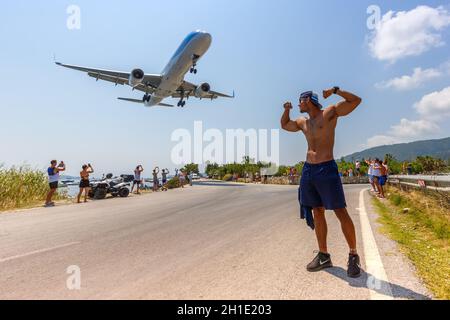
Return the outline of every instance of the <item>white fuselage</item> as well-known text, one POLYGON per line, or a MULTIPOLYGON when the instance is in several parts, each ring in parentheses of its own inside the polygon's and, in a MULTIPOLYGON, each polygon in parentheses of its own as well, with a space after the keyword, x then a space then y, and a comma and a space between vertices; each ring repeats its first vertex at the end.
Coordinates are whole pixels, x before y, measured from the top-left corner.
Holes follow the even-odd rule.
POLYGON ((162 78, 161 82, 152 95, 150 101, 144 103, 148 106, 154 106, 161 102, 165 98, 172 96, 184 81, 184 76, 190 69, 208 50, 211 44, 212 38, 210 34, 205 32, 197 31, 189 34, 184 40, 162 72, 162 78))

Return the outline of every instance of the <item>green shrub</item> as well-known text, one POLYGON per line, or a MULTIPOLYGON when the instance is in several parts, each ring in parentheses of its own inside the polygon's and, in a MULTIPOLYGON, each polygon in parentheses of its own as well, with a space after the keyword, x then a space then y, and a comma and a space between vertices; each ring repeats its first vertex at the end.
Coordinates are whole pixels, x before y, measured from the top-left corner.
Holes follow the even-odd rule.
POLYGON ((179 188, 180 186, 180 181, 178 177, 174 177, 168 181, 167 184, 167 188, 170 189, 179 188))
POLYGON ((233 177, 233 175, 231 174, 225 174, 222 180, 227 181, 231 181, 233 177))

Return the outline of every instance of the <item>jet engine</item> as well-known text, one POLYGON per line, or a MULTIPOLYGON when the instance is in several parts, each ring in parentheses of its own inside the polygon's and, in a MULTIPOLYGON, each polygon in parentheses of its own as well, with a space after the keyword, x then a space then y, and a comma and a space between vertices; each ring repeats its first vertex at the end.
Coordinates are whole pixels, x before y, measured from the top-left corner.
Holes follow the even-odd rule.
POLYGON ((134 86, 133 87, 139 84, 143 81, 144 77, 144 73, 143 70, 139 69, 135 69, 130 73, 129 82, 130 86, 134 86))
POLYGON ((208 83, 204 83, 202 84, 196 88, 194 93, 195 95, 195 97, 200 98, 206 97, 210 90, 210 85, 208 83))

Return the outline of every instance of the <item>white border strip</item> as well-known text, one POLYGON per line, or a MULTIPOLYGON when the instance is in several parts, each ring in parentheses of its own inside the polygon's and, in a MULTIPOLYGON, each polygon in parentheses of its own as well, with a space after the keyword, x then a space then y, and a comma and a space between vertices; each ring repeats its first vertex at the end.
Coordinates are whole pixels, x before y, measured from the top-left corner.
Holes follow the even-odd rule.
POLYGON ((6 262, 9 261, 16 259, 25 257, 37 254, 51 251, 62 248, 78 244, 81 242, 70 242, 72 243, 68 243, 53 247, 49 248, 42 249, 26 253, 19 255, 9 257, 1 259, 0 258, 0 263, 6 262))
POLYGON ((364 193, 369 189, 364 189, 360 191, 359 198, 359 209, 360 220, 366 267, 366 272, 368 273, 367 286, 369 290, 371 300, 389 300, 393 299, 392 290, 380 256, 378 248, 375 239, 364 203, 364 193))

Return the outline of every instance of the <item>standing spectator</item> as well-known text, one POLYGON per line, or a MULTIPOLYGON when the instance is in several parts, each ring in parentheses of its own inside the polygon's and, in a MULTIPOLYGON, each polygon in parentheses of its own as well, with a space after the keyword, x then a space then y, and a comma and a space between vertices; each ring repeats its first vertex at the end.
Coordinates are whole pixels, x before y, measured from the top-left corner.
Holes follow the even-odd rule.
POLYGON ((189 179, 189 185, 192 186, 193 184, 193 174, 194 173, 190 172, 188 177, 189 179))
POLYGON ((357 160, 355 164, 356 174, 359 178, 361 174, 360 169, 361 171, 361 165, 360 161, 357 160))
POLYGON ((136 194, 140 194, 139 189, 142 182, 141 174, 144 170, 142 166, 143 165, 138 165, 134 171, 134 178, 131 190, 131 192, 133 192, 134 186, 137 185, 137 187, 136 194))
POLYGON ((293 184, 299 185, 297 184, 299 184, 298 181, 298 172, 296 167, 294 167, 293 172, 293 184))
POLYGON ((373 177, 374 184, 378 192, 378 197, 383 198, 384 198, 384 193, 382 188, 380 184, 381 180, 381 175, 382 175, 380 162, 378 158, 373 162, 373 173, 374 179, 373 177))
POLYGON ((386 167, 380 159, 378 163, 379 164, 381 176, 379 178, 379 182, 381 194, 381 195, 384 199, 384 190, 383 186, 384 186, 387 180, 387 165, 386 167))
POLYGON ((185 180, 185 174, 184 170, 181 170, 179 176, 180 185, 183 189, 184 188, 185 180))
POLYGON ((373 193, 374 192, 377 192, 374 182, 373 169, 373 160, 369 159, 370 160, 365 160, 368 166, 368 172, 369 182, 372 188, 373 193))
POLYGON ((155 167, 155 169, 154 169, 152 174, 153 176, 153 191, 156 192, 158 191, 159 187, 159 178, 158 180, 159 167, 155 167))
POLYGON ((169 174, 169 170, 166 168, 161 171, 162 179, 162 191, 166 191, 168 190, 167 187, 167 175, 169 174))
POLYGON ((48 179, 50 190, 47 195, 45 205, 47 207, 54 206, 55 204, 52 200, 52 198, 58 187, 59 176, 59 172, 65 171, 66 169, 65 165, 63 161, 62 160, 58 166, 57 165, 57 160, 53 160, 50 162, 51 166, 47 168, 48 179))
POLYGON ((407 168, 407 175, 412 175, 412 164, 409 162, 408 161, 407 168))
POLYGON ((167 169, 163 169, 162 172, 162 185, 165 185, 167 182, 167 175, 169 174, 169 170, 166 168, 167 169))
POLYGON ((389 167, 386 159, 382 164, 385 168, 386 170, 386 179, 389 174, 389 167))
POLYGON ((348 171, 349 177, 353 177, 353 170, 351 167, 348 171))
POLYGON ((293 167, 290 167, 289 170, 289 184, 292 185, 294 184, 293 173, 293 167))
POLYGON ((257 171, 255 174, 254 184, 255 183, 259 182, 260 178, 259 174, 257 171))
POLYGON ((95 171, 93 169, 90 163, 89 165, 84 165, 82 166, 82 170, 80 173, 80 178, 81 178, 79 186, 80 190, 77 197, 77 203, 80 203, 80 199, 83 192, 84 190, 84 201, 86 204, 90 186, 89 175, 95 171))

